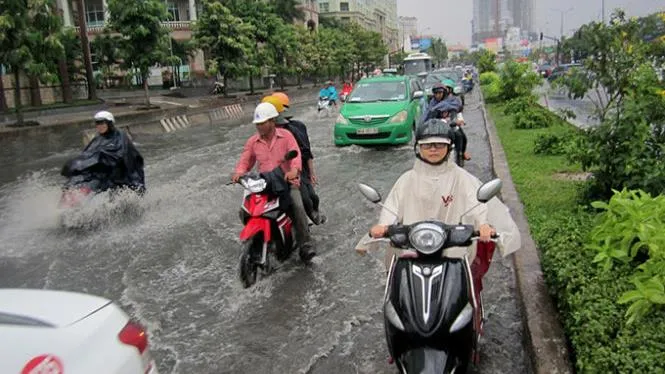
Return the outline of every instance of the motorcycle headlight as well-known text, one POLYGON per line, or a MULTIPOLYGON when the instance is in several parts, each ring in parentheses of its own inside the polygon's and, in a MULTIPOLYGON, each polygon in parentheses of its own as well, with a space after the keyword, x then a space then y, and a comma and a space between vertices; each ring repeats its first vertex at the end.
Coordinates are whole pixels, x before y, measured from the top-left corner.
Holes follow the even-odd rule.
POLYGON ((446 232, 440 227, 431 223, 422 223, 412 228, 409 237, 411 243, 416 250, 426 255, 432 254, 439 250, 443 245, 446 239, 446 232))
POLYGON ((264 179, 242 179, 241 182, 244 187, 252 193, 259 193, 265 190, 267 183, 264 179))
POLYGON ((341 114, 340 113, 336 120, 336 124, 343 125, 348 125, 349 123, 347 119, 341 114))
POLYGON ((392 123, 400 123, 405 122, 408 116, 408 112, 405 110, 398 113, 391 118, 389 122, 392 123))

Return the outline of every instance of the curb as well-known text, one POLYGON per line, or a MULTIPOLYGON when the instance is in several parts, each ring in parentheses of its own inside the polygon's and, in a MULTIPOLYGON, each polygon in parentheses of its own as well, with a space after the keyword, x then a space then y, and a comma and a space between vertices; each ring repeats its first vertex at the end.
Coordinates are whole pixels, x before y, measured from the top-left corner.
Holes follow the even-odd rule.
POLYGON ((504 151, 494 125, 487 115, 484 98, 479 86, 479 93, 484 121, 490 144, 490 150, 493 158, 492 165, 495 175, 503 181, 503 188, 501 194, 503 202, 508 206, 519 229, 522 240, 522 248, 513 254, 513 261, 515 270, 518 296, 522 309, 526 334, 525 343, 533 374, 570 374, 574 373, 568 350, 566 337, 559 319, 559 315, 550 296, 543 276, 537 247, 531 235, 524 209, 512 179, 504 151))

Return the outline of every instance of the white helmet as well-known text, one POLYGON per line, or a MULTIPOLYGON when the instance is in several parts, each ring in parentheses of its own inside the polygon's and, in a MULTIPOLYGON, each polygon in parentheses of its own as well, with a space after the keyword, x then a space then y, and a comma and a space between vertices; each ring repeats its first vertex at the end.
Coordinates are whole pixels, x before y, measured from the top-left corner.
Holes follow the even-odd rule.
POLYGON ((114 122, 114 118, 113 114, 107 111, 100 111, 94 115, 94 120, 97 121, 106 121, 111 123, 112 125, 114 122))
POLYGON ((257 124, 265 122, 271 119, 277 118, 280 115, 274 105, 268 102, 264 102, 259 104, 256 108, 254 112, 254 116, 253 123, 257 124))

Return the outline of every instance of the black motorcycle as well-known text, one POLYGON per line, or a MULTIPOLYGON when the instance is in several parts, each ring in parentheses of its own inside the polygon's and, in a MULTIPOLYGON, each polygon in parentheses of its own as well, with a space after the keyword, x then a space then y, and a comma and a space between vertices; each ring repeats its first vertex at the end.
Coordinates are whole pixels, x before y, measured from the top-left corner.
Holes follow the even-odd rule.
MULTIPOLYGON (((384 301, 384 322, 387 344, 391 357, 402 374, 465 373, 470 361, 477 362, 479 349, 478 344, 483 318, 482 300, 476 299, 470 265, 467 258, 445 258, 447 248, 472 246, 480 235, 472 226, 461 223, 453 225, 431 220, 418 222, 408 225, 397 224, 389 226, 387 236, 394 247, 404 249, 401 254, 393 256, 388 275, 384 301)), ((495 179, 479 187, 477 194, 478 204, 485 203, 500 192, 502 184, 501 179, 495 179)), ((359 184, 360 189, 364 196, 374 203, 382 206, 380 194, 373 188, 364 184, 359 184)))

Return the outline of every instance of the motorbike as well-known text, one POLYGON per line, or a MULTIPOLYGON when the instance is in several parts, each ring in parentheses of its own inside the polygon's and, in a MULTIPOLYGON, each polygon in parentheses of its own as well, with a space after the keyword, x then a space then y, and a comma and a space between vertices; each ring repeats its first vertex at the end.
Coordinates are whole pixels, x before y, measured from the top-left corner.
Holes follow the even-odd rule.
MULTIPOLYGON (((383 303, 385 335, 391 360, 402 374, 421 373, 465 373, 470 362, 479 363, 479 339, 481 335, 484 316, 481 296, 474 289, 474 283, 468 258, 446 258, 446 251, 453 247, 467 247, 473 245, 480 236, 473 226, 462 224, 462 217, 479 205, 487 202, 500 192, 502 184, 501 179, 495 179, 482 185, 477 192, 477 199, 479 203, 461 216, 458 224, 448 224, 433 220, 422 221, 407 225, 399 224, 390 225, 386 236, 394 247, 404 250, 393 256, 388 274, 383 303)), ((381 195, 371 186, 359 184, 360 191, 370 201, 387 209, 381 202, 381 195)), ((492 235, 494 243, 499 235, 492 235)))
POLYGON ((329 97, 320 97, 317 104, 317 112, 320 117, 322 113, 326 115, 326 116, 330 116, 330 115, 332 111, 333 104, 332 99, 331 101, 329 97))
MULTIPOLYGON (((242 176, 239 182, 245 190, 240 211, 240 219, 244 226, 240 233, 240 238, 243 244, 242 252, 239 263, 239 277, 244 287, 248 288, 256 283, 260 269, 262 275, 266 276, 272 273, 274 269, 272 257, 281 262, 287 260, 297 246, 292 220, 286 213, 286 207, 281 199, 275 192, 281 188, 287 195, 289 187, 284 177, 284 172, 278 167, 271 171, 263 173, 251 172, 242 176)), ((292 150, 285 155, 283 161, 291 160, 298 155, 298 151, 292 150)))
POLYGON ((111 187, 108 182, 103 182, 103 180, 107 180, 94 171, 100 164, 99 159, 99 155, 94 155, 87 157, 80 156, 69 161, 62 170, 62 175, 69 178, 62 187, 62 193, 58 208, 65 209, 73 209, 81 206, 94 197, 98 193, 111 187))
MULTIPOLYGON (((101 192, 110 191, 104 198, 113 203, 117 196, 125 186, 119 186, 114 184, 109 175, 108 167, 101 162, 99 153, 81 155, 67 162, 60 173, 68 179, 63 185, 58 207, 61 212, 59 219, 60 226, 66 228, 72 228, 91 225, 91 222, 81 222, 77 217, 88 205, 92 206, 91 202, 101 196, 101 192)), ((109 214, 117 211, 124 217, 141 214, 141 207, 121 203, 113 206, 109 214)), ((143 196, 145 188, 129 188, 139 196, 143 196)))

